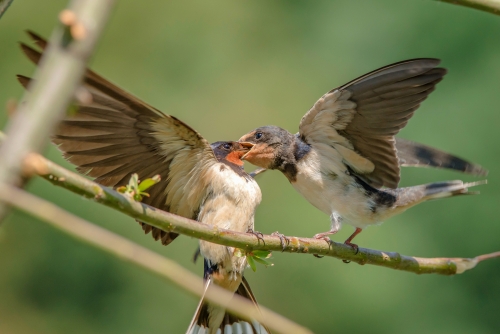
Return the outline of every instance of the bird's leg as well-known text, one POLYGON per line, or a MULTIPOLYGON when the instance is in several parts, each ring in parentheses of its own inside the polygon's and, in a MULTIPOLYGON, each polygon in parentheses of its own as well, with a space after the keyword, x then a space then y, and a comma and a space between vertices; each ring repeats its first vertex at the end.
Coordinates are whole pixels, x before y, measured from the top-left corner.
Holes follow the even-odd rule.
POLYGON ((350 246, 356 251, 355 253, 356 255, 359 251, 359 248, 357 244, 351 243, 355 236, 362 232, 362 229, 360 228, 356 228, 355 232, 343 243, 350 246))
POLYGON ((279 237, 282 248, 282 253, 285 249, 287 245, 288 246, 290 242, 290 239, 285 236, 285 235, 280 233, 277 231, 276 231, 272 233, 271 236, 275 236, 279 237), (286 246, 285 244, 286 242, 286 246))
POLYGON ((252 234, 257 237, 257 241, 262 240, 263 243, 265 244, 263 237, 263 234, 261 232, 255 231, 251 228, 249 228, 246 233, 248 233, 252 234))
POLYGON ((329 231, 321 233, 319 233, 315 235, 314 236, 315 239, 322 239, 324 240, 330 245, 332 241, 331 240, 328 236, 336 233, 340 230, 342 219, 338 214, 334 213, 330 216, 331 220, 331 227, 329 231))
MULTIPOLYGON (((331 227, 329 231, 321 233, 319 233, 315 235, 314 236, 315 239, 320 239, 324 240, 328 243, 329 247, 332 243, 332 240, 327 236, 337 233, 340 229, 342 220, 341 216, 335 213, 332 213, 331 217, 330 215, 331 221, 331 227)), ((323 258, 317 254, 313 254, 314 256, 318 258, 323 258)))

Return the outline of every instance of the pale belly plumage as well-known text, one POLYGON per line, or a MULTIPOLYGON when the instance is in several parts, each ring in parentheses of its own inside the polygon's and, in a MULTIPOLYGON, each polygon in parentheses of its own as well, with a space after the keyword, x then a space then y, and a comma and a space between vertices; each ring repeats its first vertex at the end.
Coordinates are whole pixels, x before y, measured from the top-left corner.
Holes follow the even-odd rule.
POLYGON ((313 149, 305 159, 300 160, 297 164, 298 173, 295 182, 291 183, 294 188, 314 206, 331 217, 332 225, 337 224, 339 228, 341 223, 346 223, 355 227, 364 228, 370 225, 376 224, 382 221, 388 213, 388 208, 381 208, 374 213, 373 207, 377 204, 373 200, 348 172, 346 167, 342 162, 330 157, 322 157, 313 149))
MULTIPOLYGON (((200 222, 226 229, 242 232, 246 232, 254 227, 254 213, 257 206, 261 200, 261 192, 259 187, 255 181, 250 177, 246 178, 239 175, 223 164, 219 163, 211 167, 211 171, 207 176, 211 178, 210 181, 211 190, 201 207, 198 219, 200 222)), ((221 267, 228 271, 242 272, 246 265, 245 257, 239 257, 233 256, 234 248, 215 244, 200 240, 200 247, 201 255, 213 264, 222 264, 221 267)))

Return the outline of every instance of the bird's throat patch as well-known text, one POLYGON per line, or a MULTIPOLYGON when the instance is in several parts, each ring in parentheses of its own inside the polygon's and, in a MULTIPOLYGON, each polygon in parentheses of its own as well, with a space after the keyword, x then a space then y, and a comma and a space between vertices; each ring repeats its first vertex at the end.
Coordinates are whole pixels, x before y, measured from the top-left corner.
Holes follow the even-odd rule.
POLYGON ((226 160, 230 162, 239 166, 243 166, 243 162, 241 159, 242 153, 237 151, 233 151, 226 156, 226 160))

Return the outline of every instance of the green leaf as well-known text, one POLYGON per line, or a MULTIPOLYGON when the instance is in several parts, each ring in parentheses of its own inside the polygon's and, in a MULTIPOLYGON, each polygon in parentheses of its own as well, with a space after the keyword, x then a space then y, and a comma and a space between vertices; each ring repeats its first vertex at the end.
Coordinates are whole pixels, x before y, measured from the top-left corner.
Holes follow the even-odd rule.
POLYGON ((249 265, 254 272, 256 272, 256 265, 254 261, 253 257, 249 256, 247 256, 247 261, 249 265))
POLYGON ((152 178, 148 178, 140 182, 138 188, 141 193, 143 192, 152 186, 156 184, 161 181, 161 179, 160 175, 157 175, 152 178))
POLYGON ((269 258, 271 255, 271 251, 259 250, 254 250, 256 251, 252 251, 254 257, 263 258, 269 258))
POLYGON ((274 264, 268 261, 261 258, 255 257, 252 259, 255 260, 255 261, 264 265, 267 267, 268 266, 274 266, 274 264))

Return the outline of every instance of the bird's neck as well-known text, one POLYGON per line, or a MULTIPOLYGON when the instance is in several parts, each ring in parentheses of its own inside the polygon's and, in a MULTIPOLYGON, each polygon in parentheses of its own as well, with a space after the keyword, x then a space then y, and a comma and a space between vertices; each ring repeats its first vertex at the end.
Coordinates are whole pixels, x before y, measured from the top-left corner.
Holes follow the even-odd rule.
POLYGON ((275 162, 276 167, 274 169, 280 170, 287 178, 291 182, 295 182, 297 175, 298 171, 297 162, 298 162, 307 156, 311 149, 311 147, 297 136, 290 134, 288 139, 284 142, 285 144, 281 146, 276 159, 275 162))

